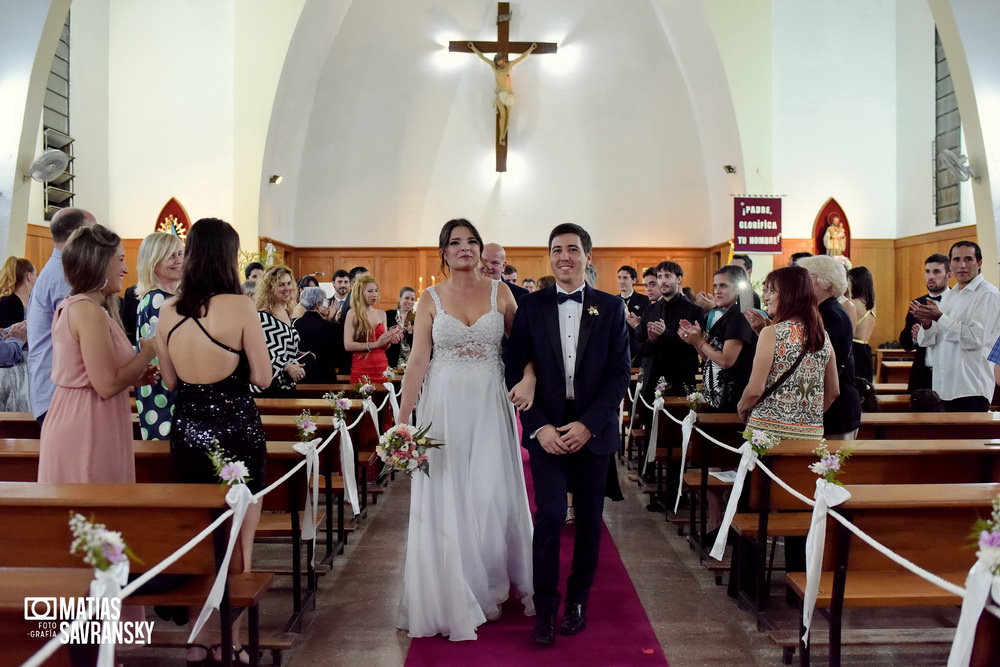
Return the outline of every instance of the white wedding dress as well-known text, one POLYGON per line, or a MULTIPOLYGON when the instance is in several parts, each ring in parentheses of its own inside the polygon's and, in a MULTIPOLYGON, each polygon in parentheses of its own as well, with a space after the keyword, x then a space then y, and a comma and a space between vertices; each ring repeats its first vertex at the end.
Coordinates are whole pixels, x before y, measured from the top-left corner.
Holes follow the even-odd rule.
POLYGON ((470 326, 445 313, 433 286, 429 288, 437 309, 433 325, 433 353, 417 408, 417 425, 432 425, 429 434, 446 445, 429 451, 429 477, 419 472, 413 476, 403 592, 398 623, 412 638, 442 634, 455 641, 476 639, 476 627, 500 616, 500 607, 513 587, 529 615, 533 615, 531 552, 532 526, 513 411, 505 389, 500 347, 504 331, 504 316, 496 309, 497 281, 492 284, 490 311, 470 326))

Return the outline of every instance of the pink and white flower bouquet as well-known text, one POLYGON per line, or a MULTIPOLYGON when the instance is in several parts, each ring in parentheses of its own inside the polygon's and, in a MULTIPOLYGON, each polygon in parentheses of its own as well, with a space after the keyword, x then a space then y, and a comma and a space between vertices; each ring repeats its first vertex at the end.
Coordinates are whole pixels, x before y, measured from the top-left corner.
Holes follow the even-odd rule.
POLYGON ((329 403, 333 409, 333 413, 334 419, 345 420, 345 411, 349 409, 352 404, 351 400, 344 397, 344 390, 336 393, 328 392, 323 395, 323 399, 329 403))
POLYGON ((984 564, 995 577, 1000 577, 1000 495, 993 502, 993 509, 990 519, 980 519, 973 526, 973 531, 971 538, 976 541, 978 560, 984 564))
POLYGON ((383 462, 387 471, 399 471, 404 472, 411 476, 416 471, 420 471, 429 476, 428 449, 443 447, 445 443, 436 441, 426 435, 431 425, 419 428, 408 425, 396 425, 381 435, 375 452, 383 462))
POLYGON ((207 454, 212 463, 215 473, 222 484, 229 486, 236 484, 244 484, 252 479, 249 476, 249 470, 243 461, 235 460, 224 452, 219 445, 218 440, 213 438, 211 448, 207 454))
POLYGON ((828 482, 841 486, 844 484, 836 478, 843 472, 844 463, 851 455, 854 451, 841 449, 834 453, 830 453, 825 442, 823 443, 813 451, 819 457, 819 461, 810 464, 809 469, 816 474, 824 478, 828 482))
POLYGON ((104 524, 96 524, 77 513, 71 513, 69 523, 70 528, 74 539, 70 548, 71 555, 82 551, 84 562, 99 570, 106 571, 127 558, 142 563, 125 543, 120 532, 108 530, 104 524))

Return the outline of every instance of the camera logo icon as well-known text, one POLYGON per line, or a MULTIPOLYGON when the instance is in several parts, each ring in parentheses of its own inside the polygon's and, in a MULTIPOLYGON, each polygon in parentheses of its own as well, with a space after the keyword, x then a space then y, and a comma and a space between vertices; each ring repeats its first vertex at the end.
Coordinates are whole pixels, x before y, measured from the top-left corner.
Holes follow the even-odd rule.
POLYGON ((28 621, 50 621, 57 620, 58 607, 56 597, 24 597, 24 619, 28 621))

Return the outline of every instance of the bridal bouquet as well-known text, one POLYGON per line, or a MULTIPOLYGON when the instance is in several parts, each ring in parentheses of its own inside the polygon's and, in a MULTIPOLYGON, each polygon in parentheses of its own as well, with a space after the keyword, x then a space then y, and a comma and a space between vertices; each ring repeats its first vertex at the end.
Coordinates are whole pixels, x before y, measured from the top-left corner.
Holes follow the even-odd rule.
POLYGON ((104 524, 96 524, 86 519, 83 515, 76 513, 71 513, 69 525, 74 539, 70 548, 70 554, 82 552, 84 556, 84 562, 99 570, 106 571, 126 558, 130 558, 137 562, 141 562, 125 543, 120 532, 108 530, 104 524))
POLYGON ((418 428, 407 425, 396 425, 380 436, 376 451, 377 455, 384 462, 386 471, 403 471, 412 477, 413 471, 420 471, 429 476, 428 449, 443 447, 444 443, 436 441, 426 436, 429 426, 418 428))

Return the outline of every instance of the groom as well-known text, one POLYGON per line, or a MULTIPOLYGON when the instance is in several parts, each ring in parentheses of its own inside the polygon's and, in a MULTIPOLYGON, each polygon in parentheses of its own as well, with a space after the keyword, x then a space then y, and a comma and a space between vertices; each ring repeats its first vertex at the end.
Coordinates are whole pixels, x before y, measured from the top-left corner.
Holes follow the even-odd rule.
POLYGON ((587 601, 597 567, 605 489, 611 457, 619 446, 618 423, 619 405, 626 392, 630 375, 627 332, 622 299, 585 285, 584 275, 593 250, 590 236, 581 226, 565 223, 552 230, 549 239, 550 264, 557 284, 524 296, 519 303, 505 357, 509 382, 519 378, 527 362, 533 362, 537 380, 533 407, 522 413, 523 445, 529 451, 536 507, 533 542, 534 602, 538 618, 532 637, 537 644, 552 645, 555 639, 560 596, 558 591, 560 536, 566 514, 567 492, 572 492, 575 515, 575 543, 560 633, 573 636, 586 628, 587 601))

